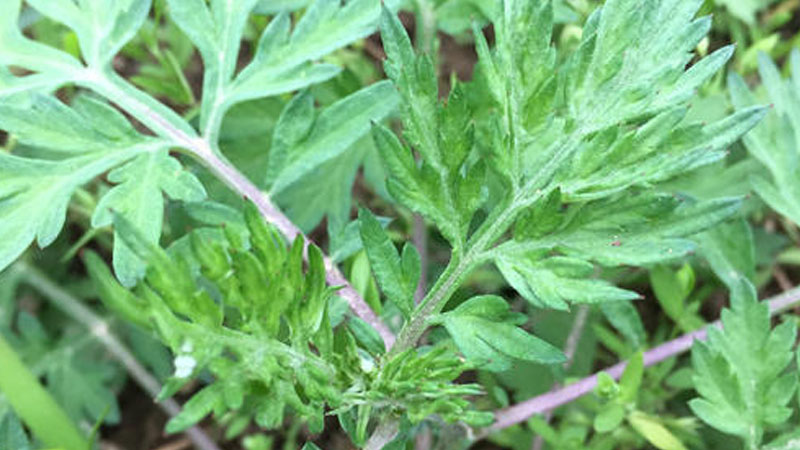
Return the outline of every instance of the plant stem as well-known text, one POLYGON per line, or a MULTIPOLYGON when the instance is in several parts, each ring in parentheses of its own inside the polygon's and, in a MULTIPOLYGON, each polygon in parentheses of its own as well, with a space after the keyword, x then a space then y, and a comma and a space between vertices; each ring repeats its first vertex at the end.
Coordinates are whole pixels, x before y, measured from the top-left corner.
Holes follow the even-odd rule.
POLYGON ((456 257, 450 262, 431 289, 415 310, 409 320, 404 326, 398 336, 394 346, 390 350, 384 359, 389 360, 395 355, 414 346, 427 328, 427 320, 433 314, 439 313, 450 297, 456 290, 460 283, 477 263, 471 260, 463 260, 456 257))
POLYGON ((413 219, 413 243, 420 255, 420 277, 416 291, 414 296, 415 304, 419 304, 424 297, 427 290, 427 275, 429 258, 428 243, 428 231, 423 217, 418 214, 414 214, 413 219))
POLYGON ((2 361, 2 370, 0 370, 0 392, 3 392, 16 413, 39 440, 49 447, 58 447, 67 450, 89 450, 89 442, 69 417, 21 360, 19 356, 0 334, 0 361, 2 361))
MULTIPOLYGON (((86 306, 79 300, 52 281, 37 269, 22 262, 18 262, 12 268, 18 272, 23 280, 31 287, 50 300, 52 304, 74 320, 82 324, 101 342, 111 355, 121 363, 137 384, 153 398, 157 397, 162 388, 158 380, 145 369, 134 356, 115 335, 111 333, 108 323, 86 306)), ((185 432, 199 450, 220 450, 213 440, 198 427, 194 426, 185 432)), ((174 417, 179 413, 181 409, 177 402, 171 398, 159 403, 160 408, 169 416, 174 417)))
POLYGON ((416 48, 418 52, 427 53, 437 61, 439 56, 435 54, 436 47, 435 42, 437 28, 435 10, 429 0, 415 0, 416 12, 416 28, 417 32, 416 37, 416 48))
POLYGON ((397 420, 389 419, 379 424, 378 426, 364 446, 364 450, 380 450, 394 439, 399 430, 399 424, 397 420))
POLYGON ((454 251, 448 265, 427 294, 419 304, 399 334, 396 342, 385 359, 389 359, 394 355, 413 347, 427 328, 427 321, 431 315, 441 312, 449 299, 472 270, 485 261, 490 256, 487 251, 508 229, 521 210, 534 199, 523 200, 521 196, 515 196, 502 204, 498 205, 469 240, 466 245, 469 250, 462 257, 460 252, 454 251))
MULTIPOLYGON (((264 219, 275 227, 290 241, 301 235, 306 245, 314 243, 272 203, 271 199, 215 150, 216 143, 197 136, 196 132, 185 121, 163 105, 129 84, 122 78, 89 70, 79 84, 95 91, 112 101, 131 114, 155 133, 171 140, 175 146, 185 149, 193 156, 199 160, 230 188, 244 198, 253 201, 264 219)), ((360 294, 356 291, 329 257, 325 255, 326 279, 331 286, 341 287, 336 294, 346 300, 355 314, 376 329, 383 339, 386 348, 391 348, 395 340, 393 333, 377 316, 360 294)))
MULTIPOLYGON (((494 424, 478 433, 476 438, 480 439, 493 432, 501 430, 522 422, 534 415, 549 411, 572 401, 592 391, 596 387, 598 374, 596 373, 577 382, 541 395, 505 409, 496 412, 494 424)), ((658 346, 644 353, 644 366, 648 367, 684 352, 691 348, 695 340, 705 340, 708 327, 721 325, 719 321, 715 321, 704 328, 681 336, 658 346)), ((767 300, 771 316, 800 302, 800 286, 767 300)), ((627 361, 623 361, 603 371, 618 380, 627 365, 627 361)))

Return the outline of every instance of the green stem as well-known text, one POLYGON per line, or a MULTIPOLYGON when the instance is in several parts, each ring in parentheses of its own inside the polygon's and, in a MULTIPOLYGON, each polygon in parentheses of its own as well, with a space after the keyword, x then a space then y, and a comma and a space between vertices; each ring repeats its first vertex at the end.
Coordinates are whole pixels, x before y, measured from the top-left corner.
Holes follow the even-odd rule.
POLYGON ((15 412, 39 440, 47 446, 61 448, 65 450, 86 450, 90 448, 90 443, 64 411, 25 365, 17 354, 0 334, 0 385, 0 389, 5 395, 15 412))
POLYGON ((439 313, 450 297, 455 291, 465 276, 475 267, 469 260, 462 260, 458 262, 452 259, 445 270, 414 312, 397 337, 395 344, 386 356, 385 360, 389 360, 394 356, 414 346, 427 328, 427 320, 433 314, 439 313))
POLYGON ((440 312, 471 271, 487 260, 490 254, 488 251, 492 246, 509 228, 519 213, 530 201, 523 201, 521 196, 514 196, 512 200, 498 206, 481 225, 467 244, 468 250, 463 257, 458 257, 458 252, 454 252, 450 262, 426 296, 425 296, 399 334, 397 340, 385 359, 389 360, 395 355, 415 346, 417 342, 427 328, 427 321, 431 316, 440 312))

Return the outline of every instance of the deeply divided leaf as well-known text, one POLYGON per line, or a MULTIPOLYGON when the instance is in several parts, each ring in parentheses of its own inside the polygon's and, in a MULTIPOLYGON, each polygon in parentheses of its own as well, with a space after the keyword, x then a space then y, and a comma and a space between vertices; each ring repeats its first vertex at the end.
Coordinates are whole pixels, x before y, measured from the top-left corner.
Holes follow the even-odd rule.
POLYGON ((731 308, 722 311, 722 329, 711 327, 708 332, 708 342, 696 342, 692 352, 692 362, 695 370, 694 383, 700 397, 693 399, 689 404, 693 412, 709 425, 723 432, 739 436, 749 448, 758 448, 770 427, 782 424, 792 416, 792 410, 788 405, 794 396, 797 383, 797 374, 785 371, 794 358, 793 344, 797 335, 796 325, 789 320, 772 329, 767 305, 757 301, 754 288, 747 280, 742 279, 732 292, 731 308))

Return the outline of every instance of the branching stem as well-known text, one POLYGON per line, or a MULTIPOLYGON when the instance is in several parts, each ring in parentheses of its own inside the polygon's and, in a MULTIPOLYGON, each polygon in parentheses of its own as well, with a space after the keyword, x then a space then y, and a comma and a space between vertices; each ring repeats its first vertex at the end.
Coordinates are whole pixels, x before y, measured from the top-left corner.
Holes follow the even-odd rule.
POLYGON ((398 335, 396 343, 387 356, 387 360, 392 356, 415 346, 417 342, 427 328, 427 321, 433 315, 441 312, 447 302, 471 271, 491 258, 490 249, 497 241, 510 227, 520 212, 539 198, 542 194, 526 195, 521 191, 506 202, 497 206, 473 235, 466 244, 468 250, 461 256, 461 251, 454 251, 448 265, 427 294, 419 304, 406 324, 398 335))
MULTIPOLYGON (((224 158, 216 148, 216 142, 211 142, 201 137, 179 116, 162 110, 167 108, 132 86, 124 79, 89 70, 80 84, 101 94, 131 114, 155 133, 173 142, 175 146, 185 149, 192 156, 198 159, 229 187, 241 196, 254 202, 265 220, 274 226, 290 241, 299 236, 303 237, 306 245, 313 242, 274 205, 269 197, 224 158)), ((341 287, 336 294, 345 299, 354 313, 377 330, 381 336, 387 348, 391 348, 395 340, 394 335, 368 305, 360 294, 353 288, 330 258, 325 255, 326 279, 331 286, 341 287)))

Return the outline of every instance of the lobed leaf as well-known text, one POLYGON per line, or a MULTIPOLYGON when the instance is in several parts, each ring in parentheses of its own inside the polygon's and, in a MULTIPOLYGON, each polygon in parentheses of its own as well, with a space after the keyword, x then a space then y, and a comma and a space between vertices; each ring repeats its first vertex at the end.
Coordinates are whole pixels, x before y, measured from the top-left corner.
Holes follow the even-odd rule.
POLYGON ((69 108, 52 98, 35 95, 27 98, 18 98, 14 105, 7 103, 0 104, 0 127, 17 136, 21 142, 51 153, 56 157, 49 159, 27 158, 0 153, 0 198, 0 213, 5 218, 0 224, 0 234, 3 238, 0 247, 0 267, 5 267, 27 248, 34 238, 42 248, 53 242, 64 225, 68 205, 75 190, 110 169, 138 156, 145 156, 164 148, 165 144, 158 140, 135 134, 130 126, 121 127, 119 114, 96 100, 78 100, 74 108, 69 108))
POLYGON ((78 78, 78 72, 82 67, 79 61, 67 53, 29 39, 23 35, 19 27, 19 17, 22 6, 22 0, 7 0, 0 5, 0 65, 4 66, 0 71, 1 86, 0 97, 31 90, 50 90, 62 84, 78 78), (21 77, 13 76, 8 70, 8 66, 17 66, 35 72, 32 76, 21 77))
POLYGON ((419 56, 414 53, 410 40, 397 16, 384 7, 381 19, 382 38, 387 57, 384 67, 400 93, 404 130, 403 134, 410 148, 405 146, 385 128, 375 126, 373 135, 388 174, 387 189, 398 202, 434 221, 458 252, 463 247, 470 221, 483 200, 481 187, 485 177, 484 164, 467 161, 474 140, 470 108, 461 88, 457 85, 452 91, 446 102, 441 104, 438 99, 438 84, 431 59, 424 55, 419 56), (411 148, 420 153, 423 162, 419 167, 414 161, 411 148))
MULTIPOLYGON (((797 174, 800 169, 799 145, 800 141, 800 76, 800 51, 794 50, 790 56, 789 65, 792 70, 791 78, 783 80, 776 66, 765 54, 759 54, 758 62, 759 70, 769 100, 774 107, 764 122, 745 137, 743 141, 749 153, 768 169, 770 175, 769 179, 758 175, 751 176, 751 185, 759 196, 772 208, 797 223, 800 219, 800 186, 797 182, 797 174)), ((755 103, 757 98, 738 75, 731 74, 728 78, 732 100, 737 110, 741 110, 755 103)))
MULTIPOLYGON (((453 247, 450 269, 435 287, 428 310, 441 311, 464 273, 491 259, 511 286, 536 307, 566 309, 569 302, 598 303, 636 299, 638 295, 595 277, 595 266, 648 265, 683 257, 697 248, 690 236, 710 228, 734 214, 742 202, 737 198, 717 198, 701 201, 661 192, 655 185, 723 159, 731 145, 756 125, 768 111, 753 105, 709 125, 687 121, 688 101, 730 58, 734 49, 727 46, 692 64, 695 48, 711 28, 710 17, 695 18, 702 0, 607 1, 587 19, 578 48, 571 54, 558 54, 552 43, 554 15, 552 2, 504 1, 493 15, 496 44, 491 48, 479 27, 473 27, 479 61, 474 82, 454 85, 445 102, 439 99, 438 84, 430 58, 415 53, 400 19, 384 8, 380 27, 387 58, 384 69, 400 93, 403 130, 401 137, 378 125, 372 134, 387 173, 387 190, 398 203, 417 212, 434 224, 453 247), (513 240, 506 233, 513 228, 513 240)), ((501 328, 516 336, 510 324, 497 324, 455 311, 437 316, 466 355, 489 360, 495 370, 508 367, 517 347, 508 342, 507 354, 490 346, 501 338, 479 340, 480 332, 492 333, 501 328)), ((609 314, 617 310, 626 316, 616 323, 632 340, 643 339, 641 324, 632 308, 606 308, 609 314)), ((407 326, 425 329, 412 319, 407 326)))
MULTIPOLYGON (((204 200, 206 196, 205 188, 194 175, 184 170, 179 162, 168 154, 166 150, 141 155, 124 165, 115 169, 108 174, 108 180, 116 185, 104 195, 98 203, 92 218, 92 226, 99 227, 111 225, 113 221, 113 212, 125 217, 129 221, 151 242, 159 242, 163 224, 164 194, 173 200, 196 202, 204 200)), ((115 236, 113 260, 116 275, 125 286, 132 287, 144 274, 146 262, 137 257, 116 232, 115 236)))
POLYGON ((62 23, 76 33, 83 58, 87 66, 98 69, 107 69, 118 52, 138 31, 150 12, 151 0, 87 0, 79 2, 53 2, 45 0, 32 0, 27 2, 42 14, 57 22, 62 23))
POLYGON ((689 405, 694 413, 709 425, 726 433, 737 435, 749 446, 759 446, 768 427, 783 423, 791 417, 792 409, 787 406, 793 397, 798 382, 795 374, 783 372, 795 357, 792 347, 797 334, 796 324, 787 321, 771 330, 768 306, 757 301, 754 287, 743 278, 732 292, 731 307, 722 312, 722 329, 710 328, 708 342, 696 342, 692 352, 692 360, 695 371, 694 384, 701 397, 691 400, 689 405))
POLYGON ((236 72, 240 43, 247 18, 257 4, 257 0, 238 2, 215 0, 209 5, 197 0, 169 0, 170 13, 173 19, 197 46, 205 65, 200 127, 204 136, 216 140, 225 113, 236 103, 298 90, 333 77, 339 72, 338 67, 323 63, 312 63, 318 58, 369 34, 374 28, 378 10, 378 2, 374 0, 352 0, 343 5, 333 0, 317 0, 309 7, 291 32, 289 16, 284 12, 275 16, 263 33, 258 43, 253 60, 240 71, 236 72))

